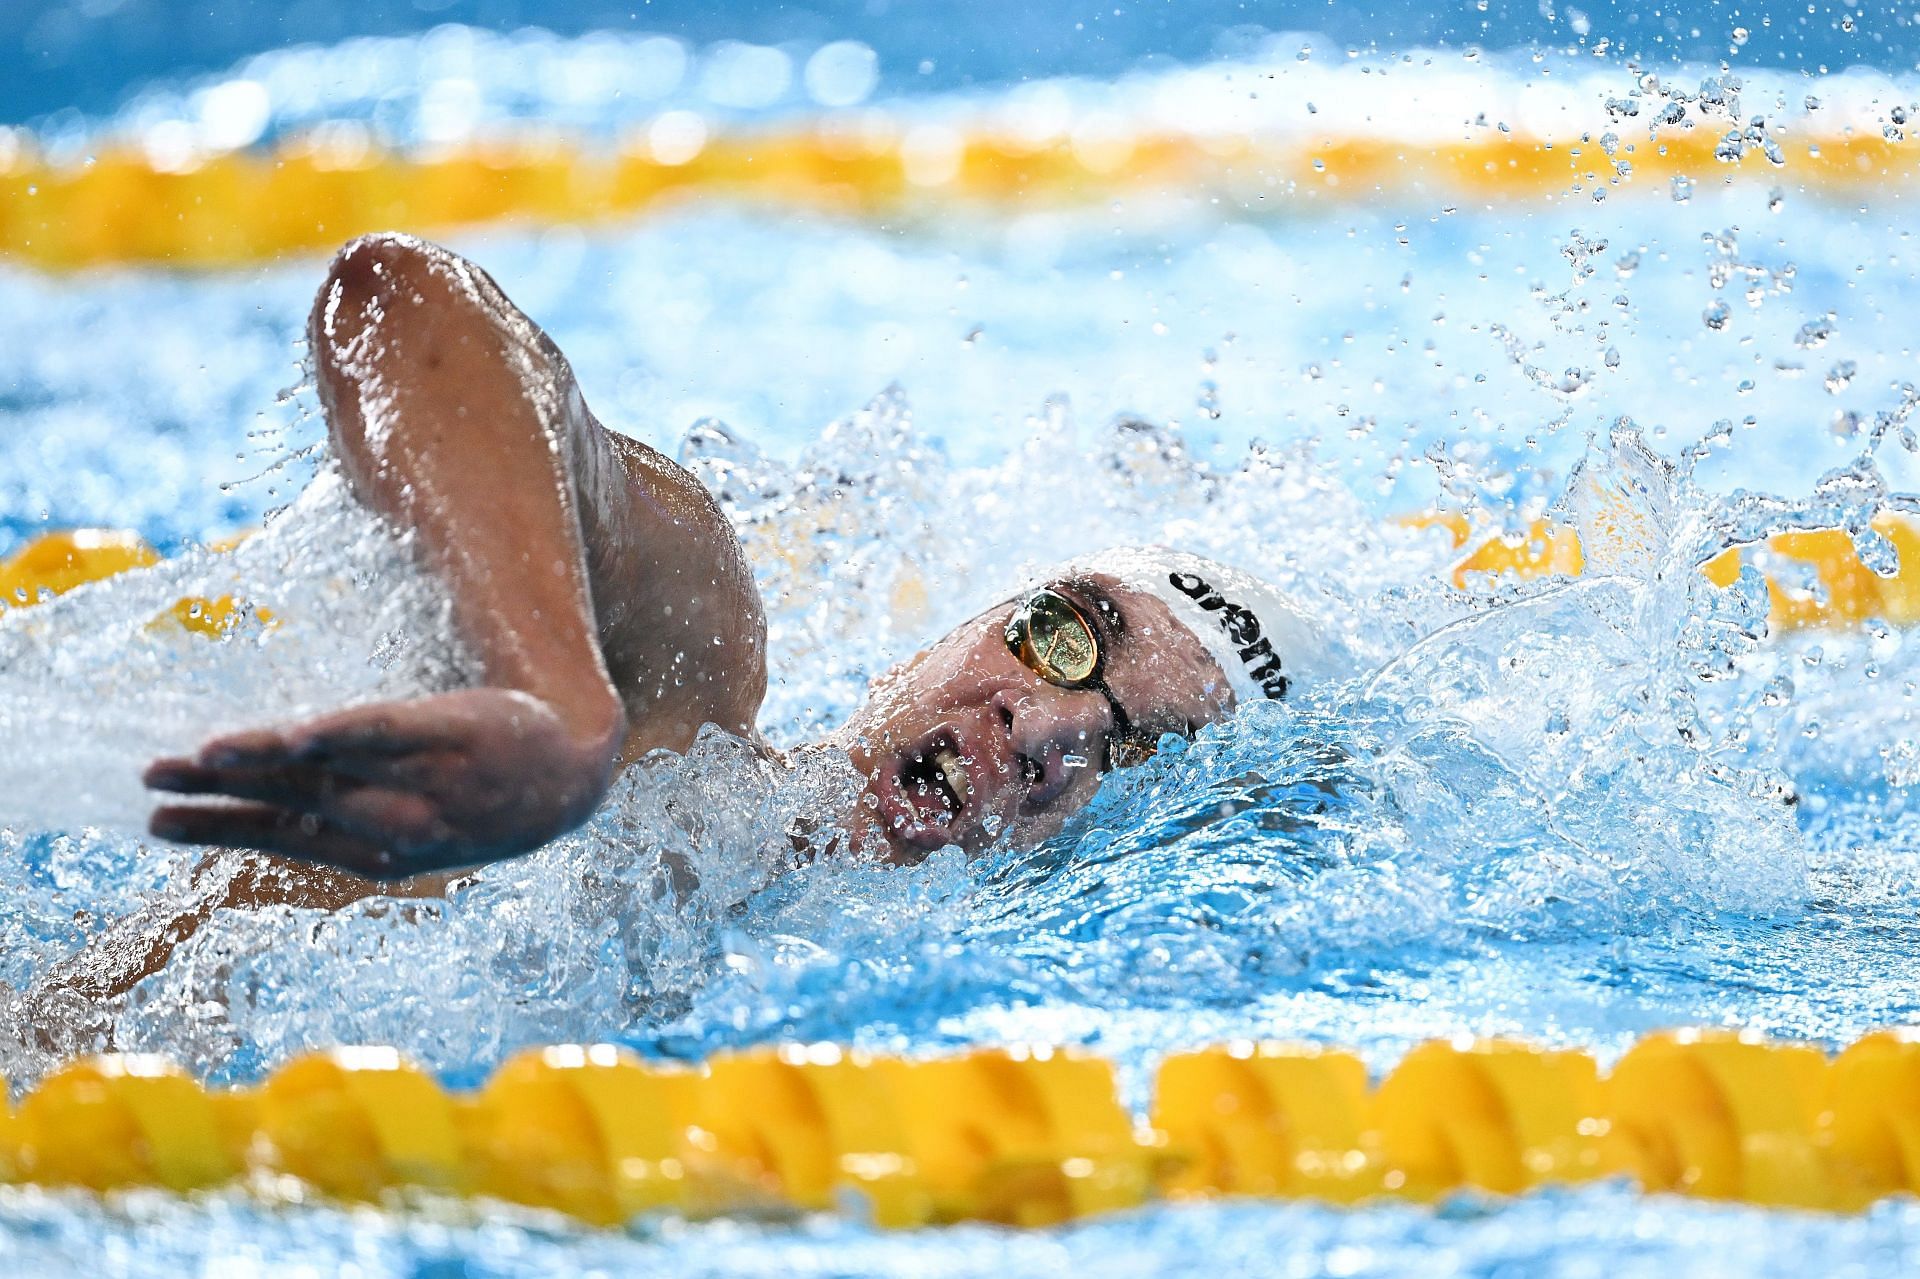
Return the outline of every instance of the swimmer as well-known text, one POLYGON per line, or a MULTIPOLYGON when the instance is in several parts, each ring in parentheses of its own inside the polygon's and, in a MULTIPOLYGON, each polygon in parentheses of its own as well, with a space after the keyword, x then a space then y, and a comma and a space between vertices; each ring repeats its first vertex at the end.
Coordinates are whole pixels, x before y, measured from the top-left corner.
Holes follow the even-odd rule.
MULTIPOLYGON (((152 815, 151 832, 166 840, 259 850, 388 882, 528 852, 586 820, 620 768, 655 750, 685 750, 708 722, 751 740, 767 685, 765 616, 750 569, 723 513, 694 477, 651 448, 605 429, 589 411, 563 354, 476 265, 417 239, 383 234, 350 242, 336 258, 311 312, 310 344, 333 447, 359 500, 409 530, 453 594, 456 625, 484 670, 484 686, 218 737, 192 757, 157 760, 145 774, 150 788, 227 802, 167 804, 152 815)), ((1187 736, 1250 698, 1283 698, 1297 680, 1319 673, 1324 646, 1303 614, 1253 577, 1208 560, 1159 548, 1125 548, 1082 560, 979 615, 876 682, 866 703, 827 744, 846 750, 865 779, 864 809, 843 822, 856 845, 904 861, 951 843, 975 852, 1002 835, 1021 844, 1045 839, 1092 796, 1104 771, 1148 756, 1165 733, 1187 736)))
MULTIPOLYGON (((311 309, 311 358, 334 452, 357 499, 405 530, 451 591, 456 627, 485 676, 480 686, 215 737, 190 757, 155 760, 144 776, 149 788, 183 798, 152 813, 151 833, 169 841, 272 854, 226 868, 183 916, 132 922, 59 983, 86 996, 125 991, 216 908, 277 902, 332 908, 374 893, 425 895, 443 891, 452 872, 525 853, 584 822, 621 768, 656 750, 684 751, 706 723, 757 742, 756 720, 767 686, 765 614, 750 569, 723 512, 693 476, 653 449, 602 427, 588 408, 560 349, 473 263, 419 239, 384 234, 355 240, 338 253, 311 309)), ((840 821, 855 851, 905 863, 949 844, 974 853, 999 840, 1036 844, 1090 800, 1104 772, 1148 757, 1165 734, 1190 735, 1251 699, 1278 698, 1325 671, 1326 650, 1308 616, 1252 576, 1196 556, 1153 547, 1117 549, 1067 565, 977 616, 876 681, 864 706, 825 745, 844 749, 865 781, 860 807, 840 821)))

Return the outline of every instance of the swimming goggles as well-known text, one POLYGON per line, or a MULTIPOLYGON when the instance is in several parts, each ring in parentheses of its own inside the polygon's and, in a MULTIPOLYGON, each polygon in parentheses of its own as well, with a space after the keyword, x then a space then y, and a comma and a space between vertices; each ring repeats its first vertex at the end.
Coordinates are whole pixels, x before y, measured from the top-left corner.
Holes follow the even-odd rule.
POLYGON ((1157 749, 1157 740, 1136 732, 1125 710, 1103 678, 1103 660, 1098 631, 1078 605, 1059 592, 1042 587, 1018 602, 1005 627, 1005 638, 1010 650, 1023 665, 1047 682, 1063 689, 1097 691, 1108 701, 1113 725, 1107 736, 1107 767, 1126 767, 1149 759, 1157 749))

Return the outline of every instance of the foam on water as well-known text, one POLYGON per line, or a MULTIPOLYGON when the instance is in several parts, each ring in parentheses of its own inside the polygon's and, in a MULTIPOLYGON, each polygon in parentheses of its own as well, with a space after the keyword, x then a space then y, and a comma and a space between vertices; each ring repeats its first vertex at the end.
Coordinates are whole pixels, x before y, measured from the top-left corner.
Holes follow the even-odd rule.
MULTIPOLYGON (((797 1034, 899 1047, 1012 1036, 1117 1043, 1137 1070, 1157 1051, 1223 1034, 1295 1031, 1276 1009, 1368 970, 1377 987, 1491 956, 1524 972, 1534 948, 1696 947, 1691 938, 1803 918, 1817 885, 1794 808, 1796 771, 1853 767, 1852 753, 1890 743, 1790 733, 1756 573, 1721 591, 1696 566, 1730 539, 1803 524, 1864 525, 1879 509, 1870 454, 1804 499, 1707 495, 1621 423, 1574 470, 1562 506, 1593 548, 1588 577, 1461 594, 1439 585, 1448 542, 1372 516, 1307 445, 1216 465, 1192 457, 1179 433, 1133 420, 1081 435, 1057 406, 995 467, 960 467, 917 439, 903 394, 892 390, 783 464, 710 422, 690 431, 680 451, 734 518, 767 596, 775 683, 763 721, 793 762, 776 765, 723 733, 629 771, 589 826, 429 904, 377 899, 342 911, 220 911, 129 997, 76 1018, 62 959, 105 915, 204 893, 185 854, 154 855, 133 836, 144 805, 126 786, 147 758, 208 729, 437 686, 461 677, 438 595, 384 529, 343 502, 333 473, 233 556, 193 555, 8 617, 4 704, 14 733, 52 744, 8 762, 14 832, 100 821, 81 835, 11 834, 8 972, 22 1035, 4 1066, 24 1083, 64 1052, 104 1044, 165 1051, 215 1079, 249 1078, 306 1047, 337 1042, 392 1042, 455 1079, 474 1079, 519 1044, 610 1036, 674 1054, 797 1034), (1254 567, 1299 594, 1339 638, 1356 678, 1244 713, 1110 781, 1094 804, 1044 847, 888 870, 794 849, 796 829, 823 849, 858 788, 844 757, 802 744, 850 712, 870 675, 1012 589, 1034 565, 1125 539, 1170 541, 1254 567), (147 620, 178 593, 217 585, 269 604, 282 621, 219 642, 161 633, 147 620), (70 918, 75 890, 94 896, 95 919, 70 918), (699 886, 677 892, 670 864, 691 870, 699 886)), ((1384 1055, 1413 1031, 1371 1001, 1332 998, 1338 1035, 1384 1055)), ((1503 975, 1427 1010, 1411 990, 1393 998, 1415 1026, 1499 1010, 1516 992, 1503 975)), ((1639 1022, 1559 1027, 1520 1014, 1511 1027, 1550 1037, 1620 1039, 1639 1022)), ((1843 699, 1865 674, 1835 661, 1801 677, 1843 699)), ((1825 639, 1831 649, 1888 644, 1886 634, 1825 639)), ((1871 677, 1899 678, 1896 652, 1871 677)))
POLYGON ((1050 1230, 965 1226, 922 1232, 882 1232, 845 1218, 821 1217, 796 1222, 640 1222, 625 1231, 589 1231, 557 1218, 497 1204, 418 1203, 406 1214, 313 1204, 266 1207, 239 1194, 219 1193, 191 1201, 147 1192, 121 1197, 104 1209, 86 1196, 0 1187, 0 1212, 19 1227, 0 1239, 0 1258, 18 1273, 55 1273, 82 1266, 140 1279, 171 1279, 210 1255, 243 1256, 262 1270, 327 1270, 349 1255, 357 1273, 378 1279, 448 1272, 488 1279, 570 1272, 647 1273, 668 1270, 687 1277, 865 1277, 909 1273, 954 1279, 1097 1272, 1123 1279, 1198 1274, 1218 1263, 1251 1273, 1369 1276, 1630 1276, 1663 1279, 1709 1258, 1727 1273, 1871 1275, 1908 1272, 1919 1261, 1920 1208, 1891 1200, 1858 1217, 1795 1213, 1677 1199, 1651 1200, 1611 1185, 1578 1191, 1551 1191, 1507 1202, 1463 1197, 1441 1207, 1389 1204, 1360 1211, 1305 1202, 1229 1201, 1109 1215, 1050 1230))

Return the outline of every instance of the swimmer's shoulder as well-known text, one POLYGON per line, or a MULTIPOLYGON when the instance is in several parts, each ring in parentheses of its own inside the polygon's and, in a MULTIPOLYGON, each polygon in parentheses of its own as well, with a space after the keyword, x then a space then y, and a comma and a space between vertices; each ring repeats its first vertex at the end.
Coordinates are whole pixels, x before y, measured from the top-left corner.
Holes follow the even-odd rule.
POLYGON ((627 703, 635 731, 626 753, 628 760, 659 746, 684 750, 701 724, 710 722, 750 738, 767 688, 765 609, 750 564, 723 508, 697 477, 660 452, 628 436, 606 432, 621 492, 598 504, 600 527, 587 527, 588 555, 595 587, 595 608, 611 675, 627 703))

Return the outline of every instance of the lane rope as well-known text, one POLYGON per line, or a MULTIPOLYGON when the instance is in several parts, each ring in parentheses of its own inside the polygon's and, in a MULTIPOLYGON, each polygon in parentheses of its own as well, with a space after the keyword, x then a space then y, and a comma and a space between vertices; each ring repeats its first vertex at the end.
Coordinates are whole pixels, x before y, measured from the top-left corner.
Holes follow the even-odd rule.
POLYGON ((1629 141, 1557 141, 1506 133, 1448 141, 1332 134, 1136 131, 1033 139, 1001 128, 909 125, 874 112, 858 128, 829 122, 777 131, 726 133, 664 148, 641 134, 620 145, 590 146, 561 134, 531 133, 416 153, 383 152, 358 128, 329 128, 269 149, 228 151, 164 162, 135 147, 105 148, 79 164, 51 165, 26 141, 0 136, 0 256, 51 269, 142 263, 188 268, 232 267, 294 253, 324 251, 360 233, 396 229, 432 235, 501 222, 541 225, 604 224, 674 200, 714 195, 797 208, 875 215, 942 211, 955 206, 1012 210, 1128 199, 1215 200, 1250 210, 1281 210, 1413 195, 1486 203, 1618 190, 1665 191, 1671 181, 1764 183, 1838 201, 1884 196, 1920 179, 1920 150, 1865 130, 1795 137, 1776 163, 1757 145, 1730 156, 1718 131, 1706 128, 1664 130, 1629 141))
POLYGON ((1391 1197, 1429 1203, 1463 1190, 1505 1195, 1617 1177, 1653 1193, 1853 1213, 1888 1195, 1920 1191, 1920 1030, 1876 1031, 1831 1058, 1818 1048, 1722 1029, 1651 1034, 1603 1074, 1590 1054, 1505 1040, 1429 1042, 1412 1049, 1376 1087, 1352 1053, 1310 1045, 1242 1042, 1174 1055, 1161 1064, 1146 1124, 1121 1105, 1110 1063, 1079 1051, 1039 1047, 983 1049, 940 1059, 897 1059, 818 1045, 754 1049, 687 1066, 649 1062, 609 1045, 548 1047, 515 1055, 475 1092, 450 1092, 392 1048, 342 1048, 294 1059, 253 1088, 208 1090, 161 1057, 95 1056, 62 1066, 0 1117, 0 1180, 103 1191, 149 1186, 183 1193, 238 1182, 267 1197, 376 1201, 401 1188, 497 1198, 611 1226, 648 1211, 700 1216, 844 1211, 890 1229, 972 1220, 1037 1227, 1156 1201, 1235 1196, 1304 1197, 1345 1205, 1391 1197))
MULTIPOLYGON (((1898 555, 1899 571, 1884 577, 1863 562, 1853 537, 1841 529, 1777 534, 1762 545, 1724 550, 1702 567, 1716 585, 1730 587, 1747 564, 1762 572, 1769 592, 1769 629, 1782 632, 1811 628, 1845 629, 1875 618, 1895 626, 1920 625, 1920 527, 1904 519, 1886 514, 1873 520, 1870 530, 1889 540, 1898 555)), ((40 534, 0 562, 0 612, 31 606, 85 584, 158 563, 160 556, 137 534, 126 530, 78 529, 40 534)), ((1579 576, 1585 563, 1577 531, 1536 519, 1523 535, 1477 532, 1459 513, 1427 513, 1400 518, 1404 526, 1444 530, 1456 550, 1448 578, 1457 589, 1505 577, 1579 576)), ((175 626, 215 640, 229 636, 244 619, 255 619, 267 631, 281 624, 270 603, 221 596, 186 596, 152 620, 152 627, 175 626)), ((234 539, 213 548, 230 548, 234 539)))

